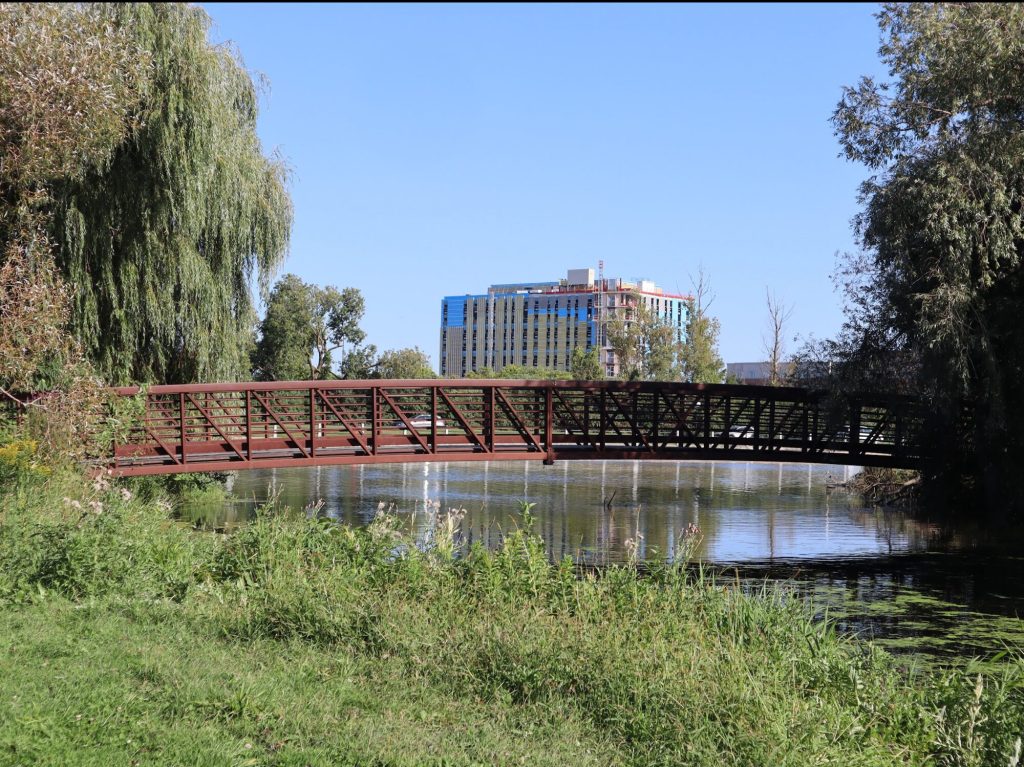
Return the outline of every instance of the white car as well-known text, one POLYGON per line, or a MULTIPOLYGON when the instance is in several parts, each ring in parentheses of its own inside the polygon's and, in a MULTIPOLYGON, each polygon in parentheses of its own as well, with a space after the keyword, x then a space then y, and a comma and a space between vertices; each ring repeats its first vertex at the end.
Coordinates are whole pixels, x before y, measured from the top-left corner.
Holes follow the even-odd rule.
MULTIPOLYGON (((431 414, 427 413, 425 414, 419 414, 412 416, 409 420, 411 426, 416 429, 427 429, 431 428, 431 414)), ((445 428, 447 424, 444 419, 438 417, 434 422, 435 428, 445 428)), ((400 428, 404 428, 405 424, 401 420, 397 420, 394 425, 400 428)))
POLYGON ((733 427, 728 433, 729 438, 745 438, 754 436, 754 428, 752 425, 744 426, 739 426, 733 427))

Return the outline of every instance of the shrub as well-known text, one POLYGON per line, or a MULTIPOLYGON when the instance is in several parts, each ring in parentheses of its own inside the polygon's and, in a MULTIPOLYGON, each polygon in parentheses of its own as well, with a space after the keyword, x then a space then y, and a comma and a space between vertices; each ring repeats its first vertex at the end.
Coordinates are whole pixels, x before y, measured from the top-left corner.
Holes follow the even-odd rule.
POLYGON ((38 454, 38 444, 35 440, 27 439, 13 439, 0 445, 0 485, 5 485, 16 482, 23 478, 34 477, 45 477, 50 473, 48 468, 39 461, 38 454))

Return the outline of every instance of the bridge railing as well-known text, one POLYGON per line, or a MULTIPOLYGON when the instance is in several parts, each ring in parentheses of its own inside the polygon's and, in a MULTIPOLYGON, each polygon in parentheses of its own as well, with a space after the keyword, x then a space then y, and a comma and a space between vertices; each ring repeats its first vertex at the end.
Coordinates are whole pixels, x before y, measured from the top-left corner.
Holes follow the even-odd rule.
MULTIPOLYGON (((151 387, 146 391, 143 412, 122 443, 112 448, 111 467, 122 475, 332 464, 441 460, 546 460, 582 458, 680 459, 691 458, 820 462, 913 467, 921 459, 919 405, 910 398, 875 396, 831 398, 822 393, 793 388, 612 381, 590 382, 513 380, 440 379, 412 380, 266 382, 151 387)), ((115 390, 120 397, 137 395, 137 387, 115 390)))

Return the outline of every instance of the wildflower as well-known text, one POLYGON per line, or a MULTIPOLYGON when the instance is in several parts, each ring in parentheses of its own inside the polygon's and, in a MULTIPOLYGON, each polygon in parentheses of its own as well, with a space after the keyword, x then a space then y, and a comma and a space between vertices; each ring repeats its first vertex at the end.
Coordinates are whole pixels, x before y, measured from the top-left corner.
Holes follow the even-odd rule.
POLYGON ((77 500, 65 497, 63 500, 66 505, 73 509, 80 510, 81 508, 81 503, 77 500))
POLYGON ((636 538, 627 538, 623 543, 625 551, 626 551, 628 560, 632 563, 637 559, 639 545, 640 541, 639 540, 641 536, 638 535, 636 538))
POLYGON ((121 499, 125 502, 130 501, 133 497, 131 492, 126 488, 121 488, 120 493, 121 499))
POLYGON ((102 502, 94 500, 95 501, 90 501, 88 505, 93 513, 98 514, 102 513, 103 509, 103 505, 102 502))

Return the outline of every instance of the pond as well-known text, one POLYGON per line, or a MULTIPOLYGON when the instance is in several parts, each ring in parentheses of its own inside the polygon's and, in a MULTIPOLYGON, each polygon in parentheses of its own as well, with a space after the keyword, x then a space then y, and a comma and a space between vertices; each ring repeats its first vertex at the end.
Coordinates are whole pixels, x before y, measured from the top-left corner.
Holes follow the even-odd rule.
POLYGON ((226 507, 202 513, 204 525, 227 526, 244 523, 259 505, 274 497, 295 509, 320 504, 321 512, 353 525, 365 525, 381 510, 398 515, 422 538, 428 536, 439 511, 460 510, 462 540, 497 546, 506 532, 521 524, 521 502, 534 503, 535 532, 542 536, 552 560, 568 556, 580 564, 600 566, 636 557, 641 560, 671 560, 685 555, 714 567, 718 578, 738 579, 749 589, 781 580, 822 615, 827 614, 845 631, 872 638, 892 650, 933 657, 990 656, 1007 647, 1024 646, 1024 564, 1016 549, 995 545, 968 524, 930 523, 903 511, 871 508, 839 485, 857 470, 845 467, 768 463, 579 461, 546 466, 522 462, 407 464, 240 472, 231 478, 232 499, 226 507), (685 537, 692 525, 700 531, 694 539, 685 537))

